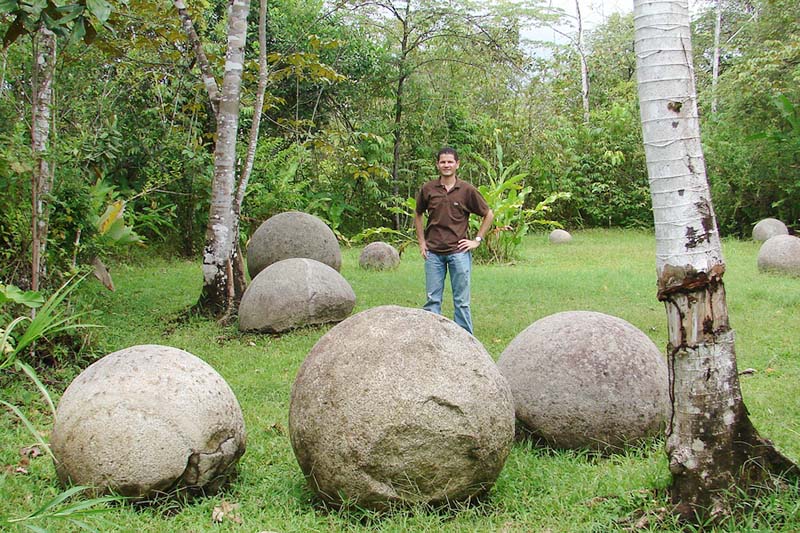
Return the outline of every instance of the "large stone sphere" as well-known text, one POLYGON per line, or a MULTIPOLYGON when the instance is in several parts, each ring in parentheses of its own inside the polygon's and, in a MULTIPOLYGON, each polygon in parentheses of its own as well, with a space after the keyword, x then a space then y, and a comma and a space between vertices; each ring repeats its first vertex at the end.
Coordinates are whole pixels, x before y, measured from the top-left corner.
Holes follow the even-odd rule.
POLYGON ((760 248, 757 261, 759 270, 764 271, 769 271, 796 276, 800 276, 800 238, 792 235, 777 235, 763 242, 760 248))
POLYGON ((549 237, 549 241, 554 244, 562 244, 570 242, 573 239, 570 233, 564 230, 560 229, 555 229, 550 233, 549 237))
POLYGON ((601 313, 584 311, 569 311, 548 316, 533 323, 515 338, 501 355, 497 365, 510 384, 514 397, 517 418, 525 429, 557 448, 588 448, 603 451, 619 448, 630 442, 656 435, 664 424, 666 415, 669 411, 667 366, 659 350, 645 334, 624 320, 601 313))
POLYGON ((400 257, 398 251, 391 245, 381 241, 368 244, 362 251, 359 258, 359 263, 361 267, 365 269, 382 270, 394 269, 400 264, 400 257))
POLYGON ((324 501, 334 505, 351 504, 372 509, 381 509, 395 505, 438 504, 470 500, 487 492, 498 476, 512 445, 514 434, 514 412, 511 391, 488 353, 477 339, 445 317, 421 310, 384 305, 361 312, 338 324, 319 340, 301 366, 292 388, 289 417, 290 436, 296 458, 312 489, 324 501))
POLYGON ((784 223, 779 220, 772 218, 767 218, 758 222, 754 227, 752 233, 753 239, 757 241, 766 241, 772 237, 778 235, 788 235, 788 229, 784 223))
POLYGON ((273 263, 259 273, 247 288, 242 298, 239 309, 239 329, 243 331, 256 331, 276 333, 304 326, 340 321, 349 316, 355 306, 356 296, 350 285, 341 274, 329 266, 311 259, 293 258, 273 263))
POLYGON ((224 482, 245 450, 245 431, 242 412, 234 394, 226 382, 212 367, 193 355, 180 349, 157 345, 138 345, 112 353, 93 363, 70 384, 59 402, 51 442, 58 476, 62 482, 94 487, 100 492, 113 492, 136 498, 147 498, 174 491, 198 489, 215 490, 224 482))
POLYGON ((290 258, 310 258, 326 264, 337 271, 341 269, 341 252, 336 238, 332 230, 319 218, 303 212, 291 211, 275 215, 262 223, 249 240, 247 247, 247 267, 251 279, 255 278, 259 272, 273 263, 290 258))

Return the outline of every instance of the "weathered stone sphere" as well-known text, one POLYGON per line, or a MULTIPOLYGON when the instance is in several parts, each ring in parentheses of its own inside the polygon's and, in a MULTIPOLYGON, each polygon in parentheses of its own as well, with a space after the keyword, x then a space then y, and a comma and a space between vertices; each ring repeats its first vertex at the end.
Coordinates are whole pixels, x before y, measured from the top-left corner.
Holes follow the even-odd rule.
POLYGON ((149 498, 163 493, 201 488, 212 492, 224 482, 245 450, 245 431, 242 412, 234 394, 223 378, 209 365, 193 355, 180 349, 157 345, 138 345, 112 353, 95 362, 73 380, 59 402, 51 441, 58 477, 62 482, 95 487, 100 492, 113 492, 136 498, 149 498))
POLYGON ((260 225, 250 238, 247 247, 247 262, 248 272, 252 280, 267 266, 284 259, 293 258, 310 258, 326 264, 337 271, 341 269, 341 253, 338 242, 332 230, 319 218, 303 212, 291 211, 274 215, 260 225))
POLYGON ((772 218, 767 218, 758 222, 754 227, 752 233, 752 238, 757 241, 765 241, 776 235, 788 235, 788 229, 784 223, 779 220, 772 218))
POLYGON ((560 229, 555 229, 550 233, 549 237, 549 241, 554 244, 561 244, 570 242, 573 239, 570 233, 564 230, 560 229))
POLYGON ((362 268, 366 269, 383 270, 394 269, 400 264, 400 257, 398 251, 391 245, 381 241, 368 244, 362 251, 359 258, 359 263, 362 268))
POLYGON ((514 397, 517 418, 524 428, 557 448, 588 448, 607 452, 631 442, 655 435, 661 430, 670 407, 668 397, 668 370, 660 351, 645 334, 624 320, 601 313, 584 311, 569 311, 548 316, 533 323, 515 338, 501 355, 497 365, 510 384, 514 397))
POLYGON ((763 243, 760 248, 757 261, 759 270, 764 271, 769 271, 786 274, 793 276, 800 276, 800 238, 792 235, 777 235, 770 238, 763 243))
POLYGON ((356 296, 350 285, 341 274, 329 266, 313 259, 292 258, 276 262, 268 266, 255 277, 247 288, 242 298, 239 309, 239 329, 243 331, 256 331, 276 333, 299 327, 340 321, 349 316, 355 305, 356 296))
POLYGON ((357 314, 335 326, 318 341, 302 364, 292 388, 289 417, 290 436, 294 452, 310 486, 322 500, 334 505, 351 504, 379 510, 394 505, 432 504, 465 501, 486 493, 495 481, 512 446, 514 434, 514 409, 510 389, 488 353, 476 338, 446 318, 423 310, 383 305, 357 314))

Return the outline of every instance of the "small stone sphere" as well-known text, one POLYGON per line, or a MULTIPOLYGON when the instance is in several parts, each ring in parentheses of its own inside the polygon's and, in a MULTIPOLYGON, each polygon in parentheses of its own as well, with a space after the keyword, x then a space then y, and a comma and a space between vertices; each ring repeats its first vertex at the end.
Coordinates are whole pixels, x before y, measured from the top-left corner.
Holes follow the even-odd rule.
POLYGON ((560 229, 556 229, 551 232, 549 236, 549 241, 554 244, 561 244, 570 242, 573 239, 570 233, 564 230, 560 229))
POLYGON ((656 435, 661 431, 670 408, 668 396, 668 370, 663 356, 650 339, 633 325, 619 318, 596 312, 570 311, 547 316, 533 323, 515 338, 501 355, 497 365, 510 384, 514 396, 517 419, 526 430, 557 448, 587 448, 604 452, 620 448, 629 443, 656 435))
POLYGON ((757 261, 759 270, 764 271, 768 271, 795 276, 800 276, 800 238, 792 235, 777 235, 770 238, 763 243, 760 248, 757 261))
POLYGON ((277 333, 304 326, 334 322, 338 322, 349 316, 355 306, 356 296, 351 286, 341 274, 329 266, 313 259, 292 258, 273 263, 260 272, 247 288, 242 298, 239 309, 239 329, 243 331, 256 331, 277 333))
POLYGON ((241 409, 233 392, 223 378, 209 365, 193 355, 180 349, 157 345, 138 345, 112 353, 95 362, 74 379, 64 393, 58 405, 51 441, 58 476, 62 483, 91 486, 98 493, 112 492, 139 499, 146 499, 167 493, 192 492, 199 489, 212 493, 224 483, 245 450, 245 427, 241 409))
POLYGON ((341 252, 335 234, 322 220, 315 216, 303 212, 291 211, 274 215, 260 225, 251 237, 247 245, 247 266, 249 275, 252 280, 266 267, 281 260, 291 258, 310 258, 326 264, 337 271, 341 270, 341 252))
POLYGON ((378 241, 368 244, 362 251, 359 258, 359 264, 363 269, 384 270, 395 269, 400 263, 400 257, 398 251, 391 245, 387 243, 378 241))
POLYGON ((514 434, 514 409, 510 389, 486 350, 477 339, 445 317, 421 310, 382 305, 357 314, 335 326, 316 343, 302 364, 292 388, 289 415, 289 431, 294 452, 309 485, 322 501, 335 506, 350 505, 379 510, 395 506, 464 502, 486 494, 495 481, 512 446, 514 434))
POLYGON ((788 229, 784 223, 779 220, 772 218, 767 218, 758 222, 754 227, 752 233, 752 237, 754 240, 763 242, 766 241, 772 237, 778 235, 788 235, 788 229))

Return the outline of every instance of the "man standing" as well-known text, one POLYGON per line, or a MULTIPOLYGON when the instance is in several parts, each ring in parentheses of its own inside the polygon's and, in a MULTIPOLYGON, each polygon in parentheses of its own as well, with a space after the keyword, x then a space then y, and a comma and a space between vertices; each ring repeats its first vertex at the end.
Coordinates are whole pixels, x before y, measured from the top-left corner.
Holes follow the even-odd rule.
POLYGON ((470 309, 471 251, 478 247, 492 224, 494 214, 479 191, 472 185, 457 178, 456 172, 459 166, 458 154, 453 148, 445 147, 438 152, 436 164, 440 179, 425 183, 416 196, 415 228, 420 249, 425 265, 427 301, 423 309, 440 314, 446 274, 449 269, 454 308, 454 321, 469 332, 474 333, 470 309), (473 213, 483 218, 475 239, 467 239, 469 216, 473 213), (423 216, 427 212, 428 216, 427 226, 423 228, 423 216))

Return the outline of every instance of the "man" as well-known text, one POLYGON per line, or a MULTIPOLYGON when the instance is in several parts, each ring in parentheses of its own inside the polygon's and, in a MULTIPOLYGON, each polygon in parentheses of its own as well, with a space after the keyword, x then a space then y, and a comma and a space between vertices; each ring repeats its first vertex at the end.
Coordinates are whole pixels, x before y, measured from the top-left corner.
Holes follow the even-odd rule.
POLYGON ((440 315, 446 274, 449 269, 454 307, 454 321, 469 332, 474 333, 470 309, 471 251, 478 247, 492 224, 493 214, 486 201, 474 186, 456 177, 459 164, 458 154, 453 148, 445 147, 438 152, 436 165, 439 175, 438 179, 425 183, 419 191, 416 198, 415 228, 420 249, 425 265, 427 303, 422 308, 440 315), (466 238, 471 213, 482 217, 481 225, 474 239, 466 238), (428 217, 427 227, 423 228, 423 216, 427 211, 428 217))

